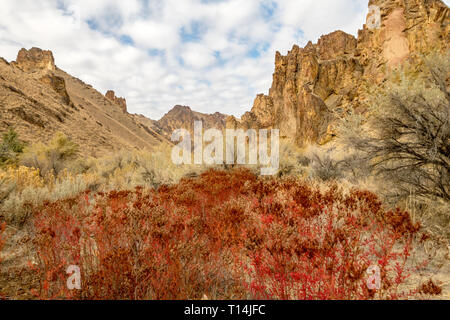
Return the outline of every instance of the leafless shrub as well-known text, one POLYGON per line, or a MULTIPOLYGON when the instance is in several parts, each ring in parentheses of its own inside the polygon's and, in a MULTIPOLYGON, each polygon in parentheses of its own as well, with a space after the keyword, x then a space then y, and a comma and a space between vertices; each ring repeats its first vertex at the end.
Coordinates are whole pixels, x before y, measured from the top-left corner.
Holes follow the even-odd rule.
POLYGON ((304 154, 304 150, 302 150, 293 143, 288 141, 282 141, 280 145, 280 157, 278 176, 304 176, 310 163, 310 159, 304 154))
POLYGON ((344 163, 343 160, 337 160, 331 155, 332 149, 323 154, 316 152, 313 153, 311 159, 311 167, 314 178, 318 178, 323 181, 337 180, 343 177, 342 167, 344 163))
POLYGON ((450 201, 450 178, 449 174, 450 166, 450 129, 449 125, 450 111, 450 96, 447 83, 450 72, 450 55, 445 56, 431 56, 426 59, 419 72, 406 68, 389 79, 386 85, 373 99, 372 103, 371 116, 363 129, 347 137, 347 142, 357 150, 362 152, 362 159, 368 163, 375 174, 385 180, 392 182, 395 187, 394 193, 398 198, 412 196, 427 199, 441 199, 445 201, 450 201))

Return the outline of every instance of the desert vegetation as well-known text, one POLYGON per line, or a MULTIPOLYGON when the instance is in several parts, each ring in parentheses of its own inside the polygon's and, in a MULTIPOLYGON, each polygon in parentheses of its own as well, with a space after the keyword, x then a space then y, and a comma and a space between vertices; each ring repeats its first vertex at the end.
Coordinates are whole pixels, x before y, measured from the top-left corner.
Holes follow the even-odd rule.
POLYGON ((378 181, 377 191, 384 196, 385 201, 397 205, 401 203, 418 213, 426 225, 440 234, 448 237, 450 217, 449 207, 450 165, 450 95, 448 91, 448 76, 450 72, 450 54, 442 55, 433 54, 424 58, 421 64, 407 65, 393 73, 383 87, 372 95, 369 110, 370 116, 365 119, 360 115, 355 114, 344 121, 341 130, 341 139, 353 155, 342 162, 357 170, 367 172, 378 181), (356 158, 358 162, 352 161, 356 158))
POLYGON ((0 172, 1 200, 0 207, 1 214, 7 223, 20 227, 26 221, 33 207, 42 205, 46 201, 55 201, 75 196, 84 191, 132 190, 137 186, 156 188, 162 185, 176 182, 183 176, 191 173, 192 168, 172 165, 170 158, 170 148, 163 146, 158 150, 152 152, 144 151, 125 151, 101 158, 82 158, 77 151, 79 147, 63 134, 58 133, 48 144, 39 143, 24 147, 20 157, 14 155, 15 164, 6 167, 0 172))
MULTIPOLYGON (((279 174, 273 177, 258 176, 259 168, 227 165, 209 167, 174 165, 170 159, 171 146, 163 144, 154 150, 125 151, 98 158, 83 157, 79 146, 60 132, 49 141, 26 145, 12 129, 5 133, 0 148, 0 280, 12 264, 5 251, 12 252, 19 244, 12 234, 26 231, 30 251, 21 258, 22 268, 33 278, 26 290, 32 298, 49 299, 199 299, 205 296, 211 299, 384 299, 425 298, 442 293, 441 282, 421 276, 432 267, 435 273, 444 265, 435 261, 439 247, 443 261, 448 261, 449 213, 449 129, 448 56, 432 56, 414 68, 408 66, 394 74, 371 98, 371 107, 364 117, 356 113, 341 120, 337 138, 325 146, 298 147, 287 141, 281 143, 279 174), (67 265, 80 265, 82 276, 82 290, 67 290, 67 265), (379 267, 381 286, 379 290, 368 289, 367 282, 371 265, 379 267)), ((14 298, 14 292, 2 292, 14 298)))
POLYGON ((228 172, 213 170, 203 173, 200 177, 183 179, 177 185, 161 187, 157 190, 137 188, 133 191, 117 191, 94 193, 86 192, 76 197, 47 204, 33 214, 33 225, 36 235, 37 261, 29 266, 39 274, 40 283, 34 294, 40 298, 125 299, 198 299, 205 295, 213 299, 339 299, 396 298, 407 297, 418 292, 401 288, 409 274, 427 262, 411 259, 412 243, 424 239, 417 224, 412 222, 407 212, 399 210, 385 211, 374 194, 356 190, 345 192, 334 184, 323 190, 294 179, 259 178, 244 168, 228 172), (82 266, 83 290, 75 292, 67 290, 65 284, 67 263, 82 266), (368 290, 366 270, 372 263, 381 266, 382 290, 368 290))
POLYGON ((18 139, 18 135, 11 127, 7 132, 3 134, 2 141, 0 148, 0 166, 3 168, 12 165, 17 164, 19 159, 19 155, 22 153, 25 146, 23 142, 18 139))

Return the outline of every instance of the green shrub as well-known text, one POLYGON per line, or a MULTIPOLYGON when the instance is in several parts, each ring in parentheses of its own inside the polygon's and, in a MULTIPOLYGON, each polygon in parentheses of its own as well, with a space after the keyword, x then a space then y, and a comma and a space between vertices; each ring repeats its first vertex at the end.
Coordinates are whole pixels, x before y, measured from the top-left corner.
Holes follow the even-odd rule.
POLYGON ((0 166, 3 167, 9 165, 13 165, 18 163, 19 155, 23 152, 25 145, 22 141, 19 140, 18 135, 14 130, 15 129, 10 128, 7 132, 3 133, 3 137, 2 142, 0 146, 0 166))

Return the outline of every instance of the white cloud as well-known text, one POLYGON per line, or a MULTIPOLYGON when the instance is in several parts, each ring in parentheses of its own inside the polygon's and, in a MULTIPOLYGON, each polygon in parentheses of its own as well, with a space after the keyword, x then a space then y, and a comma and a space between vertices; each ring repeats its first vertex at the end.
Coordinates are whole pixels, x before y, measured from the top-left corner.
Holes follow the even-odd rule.
POLYGON ((186 65, 193 68, 199 69, 204 68, 210 66, 215 62, 216 58, 214 57, 214 53, 211 49, 206 46, 202 44, 193 43, 189 43, 184 46, 182 50, 181 57, 186 65))
POLYGON ((316 42, 319 36, 340 29, 355 35, 364 22, 367 9, 367 1, 355 0, 232 0, 225 1, 173 0, 156 1, 148 0, 49 0, 45 1, 23 0, 3 0, 0 15, 0 55, 9 60, 14 60, 19 49, 35 46, 52 50, 59 67, 103 92, 113 88, 117 94, 127 98, 130 112, 141 113, 157 120, 175 104, 189 105, 195 110, 206 112, 218 111, 239 116, 250 109, 257 93, 267 93, 272 79, 275 50, 285 53, 295 44, 304 45, 309 40, 316 42), (82 20, 77 21, 78 13, 82 20))
POLYGON ((178 32, 175 27, 161 21, 151 21, 139 20, 130 23, 124 26, 120 31, 125 34, 129 35, 137 44, 145 47, 157 49, 163 49, 170 48, 176 45, 179 41, 178 32))

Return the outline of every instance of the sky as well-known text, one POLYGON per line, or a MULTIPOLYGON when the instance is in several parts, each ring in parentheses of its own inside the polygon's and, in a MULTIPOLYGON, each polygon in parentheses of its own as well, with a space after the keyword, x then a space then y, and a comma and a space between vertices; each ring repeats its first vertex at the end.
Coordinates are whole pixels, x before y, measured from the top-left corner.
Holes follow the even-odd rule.
POLYGON ((126 97, 129 112, 142 114, 153 119, 159 119, 175 105, 186 105, 199 112, 212 113, 217 111, 239 117, 251 108, 257 93, 268 93, 272 80, 275 52, 279 51, 284 55, 295 44, 303 46, 310 40, 314 42, 322 35, 339 29, 355 35, 365 22, 368 9, 366 0, 139 0, 1 0, 0 21, 0 56, 10 61, 15 60, 19 49, 35 47, 52 51, 58 67, 89 84, 103 93, 112 88, 118 96, 126 97))

